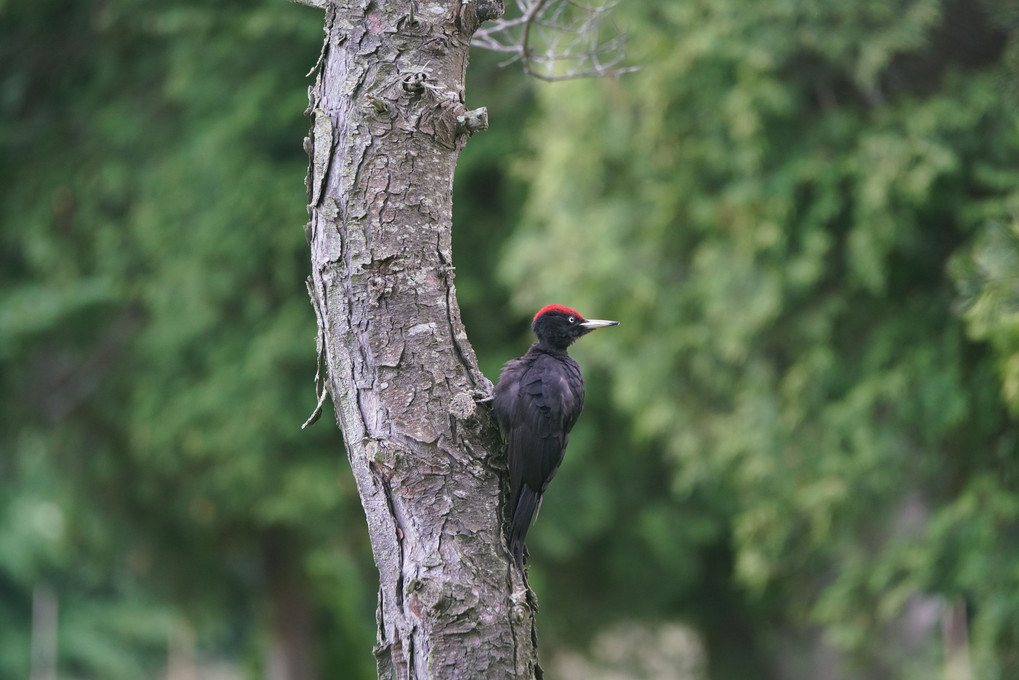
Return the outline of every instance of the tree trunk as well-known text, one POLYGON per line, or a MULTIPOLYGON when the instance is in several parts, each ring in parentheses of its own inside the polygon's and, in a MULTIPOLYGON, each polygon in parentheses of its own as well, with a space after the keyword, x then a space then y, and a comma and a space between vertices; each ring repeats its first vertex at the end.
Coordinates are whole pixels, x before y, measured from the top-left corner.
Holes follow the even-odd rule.
POLYGON ((265 582, 268 602, 268 626, 264 657, 264 677, 268 680, 318 680, 318 633, 307 576, 300 560, 301 553, 291 537, 281 528, 267 531, 263 538, 263 551, 265 582))
POLYGON ((325 9, 325 40, 308 112, 314 122, 306 146, 311 160, 308 181, 312 272, 308 285, 320 324, 320 349, 329 390, 363 504, 380 579, 376 657, 380 678, 538 678, 533 617, 522 575, 512 568, 502 535, 501 495, 504 464, 493 419, 475 399, 490 396, 492 384, 481 374, 460 318, 453 282, 451 244, 453 172, 459 153, 470 134, 487 126, 484 110, 467 111, 463 93, 470 38, 480 22, 501 15, 501 2, 466 0, 399 2, 303 0, 325 9))

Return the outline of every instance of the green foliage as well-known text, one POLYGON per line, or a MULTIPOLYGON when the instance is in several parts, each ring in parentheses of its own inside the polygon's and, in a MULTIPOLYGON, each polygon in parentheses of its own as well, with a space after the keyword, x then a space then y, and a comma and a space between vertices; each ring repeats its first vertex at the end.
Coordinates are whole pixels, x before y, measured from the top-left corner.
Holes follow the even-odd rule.
POLYGON ((968 333, 975 340, 989 342, 994 350, 1002 380, 1002 397, 1013 414, 1019 413, 1019 287, 1016 282, 1019 277, 1019 223, 1014 221, 1007 227, 993 221, 982 230, 971 247, 962 253, 952 262, 954 275, 957 280, 968 333))
MULTIPOLYGON (((1017 675, 1017 486, 1019 195, 1019 65, 1015 2, 689 0, 621 5, 639 72, 620 79, 537 85, 497 66, 499 55, 474 55, 468 103, 489 106, 493 128, 470 141, 458 168, 454 244, 463 317, 488 376, 530 343, 527 323, 536 306, 555 300, 623 324, 577 344, 590 395, 561 472, 531 535, 532 582, 541 597, 543 642, 586 637, 618 619, 691 619, 708 644, 712 677, 766 677, 805 629, 852 653, 862 669, 897 677, 932 677, 937 645, 903 643, 901 616, 920 599, 968 602, 977 677, 1006 678, 1017 675)), ((325 677, 372 677, 374 588, 361 512, 331 419, 303 433, 298 428, 314 406, 314 319, 302 289, 308 255, 302 233, 306 82, 321 41, 321 13, 281 3, 0 1, 0 386, 0 480, 0 677, 27 677, 32 594, 45 586, 60 598, 61 674, 110 678, 154 677, 164 664, 167 636, 182 617, 197 627, 202 654, 239 658, 255 677, 266 638, 266 555, 287 545, 317 606, 325 677)))
POLYGON ((612 376, 614 402, 632 418, 639 450, 601 447, 600 475, 618 495, 621 477, 606 470, 616 465, 643 475, 643 450, 659 449, 670 464, 672 487, 622 525, 604 519, 600 532, 642 536, 641 549, 605 556, 637 571, 667 543, 687 547, 664 559, 682 582, 716 540, 731 535, 735 578, 749 612, 758 607, 794 626, 821 626, 827 638, 871 664, 905 670, 891 631, 913 596, 966 597, 972 606, 979 677, 1011 677, 1017 670, 1013 650, 1016 604, 1019 555, 1011 541, 987 538, 1015 533, 1011 504, 1017 488, 1015 407, 1014 233, 984 227, 988 219, 1009 220, 1019 206, 1017 111, 1000 94, 1010 73, 1008 32, 977 4, 917 0, 897 3, 699 2, 640 4, 626 10, 640 72, 619 81, 575 82, 541 90, 542 116, 533 127, 527 223, 515 233, 501 272, 522 308, 564 298, 591 315, 621 319, 622 326, 576 348, 586 365, 601 364, 612 376), (685 505, 713 530, 691 534, 658 514, 661 503, 685 505), (962 316, 948 261, 958 261, 966 308, 962 316))
POLYGON ((4 393, 20 395, 2 404, 2 470, 13 491, 2 498, 0 628, 24 632, 13 646, 0 646, 0 676, 27 677, 27 598, 37 583, 50 583, 60 600, 61 669, 83 676, 117 678, 153 676, 165 660, 167 635, 174 618, 185 617, 204 629, 199 639, 214 654, 236 654, 264 608, 258 601, 273 585, 262 565, 277 533, 289 535, 295 560, 320 604, 319 614, 350 677, 371 677, 371 664, 345 659, 344 645, 370 663, 373 604, 360 594, 371 590, 362 515, 346 469, 339 433, 327 424, 302 433, 300 425, 314 407, 314 317, 302 290, 308 252, 302 232, 306 85, 303 76, 318 54, 322 31, 320 13, 278 3, 6 2, 0 9, 0 56, 6 65, 0 97, 0 193, 0 359, 4 393))

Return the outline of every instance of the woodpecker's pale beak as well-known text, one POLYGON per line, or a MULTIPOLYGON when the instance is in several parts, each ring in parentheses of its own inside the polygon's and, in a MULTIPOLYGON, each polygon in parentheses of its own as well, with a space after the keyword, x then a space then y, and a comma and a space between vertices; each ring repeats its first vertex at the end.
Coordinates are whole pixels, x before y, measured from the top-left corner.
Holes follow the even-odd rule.
POLYGON ((586 320, 579 325, 582 327, 592 329, 619 325, 618 321, 590 319, 591 320, 586 320))

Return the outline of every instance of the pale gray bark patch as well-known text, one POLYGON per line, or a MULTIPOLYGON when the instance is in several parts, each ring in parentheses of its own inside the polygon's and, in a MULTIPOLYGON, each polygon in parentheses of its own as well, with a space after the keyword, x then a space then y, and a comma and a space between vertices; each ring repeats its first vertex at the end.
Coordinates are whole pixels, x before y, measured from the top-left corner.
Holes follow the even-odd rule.
POLYGON ((532 602, 523 576, 512 567, 502 533, 503 460, 496 427, 487 407, 474 402, 491 396, 492 385, 481 373, 461 320, 455 293, 451 238, 452 182, 456 160, 468 136, 488 124, 485 110, 468 111, 463 99, 469 41, 481 17, 491 18, 494 4, 485 2, 480 12, 473 0, 323 3, 315 0, 308 3, 326 8, 325 40, 308 109, 313 127, 305 145, 309 153, 308 196, 312 274, 308 284, 318 319, 326 388, 331 396, 365 512, 380 580, 376 656, 380 678, 539 678, 532 602))

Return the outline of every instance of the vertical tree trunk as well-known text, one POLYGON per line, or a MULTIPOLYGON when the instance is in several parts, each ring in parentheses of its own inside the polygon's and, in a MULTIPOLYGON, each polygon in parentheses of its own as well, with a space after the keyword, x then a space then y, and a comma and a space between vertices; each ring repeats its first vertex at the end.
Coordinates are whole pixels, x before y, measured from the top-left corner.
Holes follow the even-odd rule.
POLYGON ((307 575, 299 559, 300 554, 292 539, 282 528, 266 532, 263 539, 265 584, 268 597, 268 630, 264 656, 264 675, 267 680, 318 680, 318 634, 307 575))
POLYGON ((188 621, 178 621, 169 633, 167 667, 165 676, 167 680, 198 680, 195 631, 188 621))
POLYGON ((470 39, 480 21, 501 15, 502 4, 486 0, 351 1, 305 0, 325 9, 325 39, 316 85, 309 91, 312 132, 306 144, 311 161, 308 182, 312 267, 309 288, 318 316, 329 389, 363 504, 380 579, 376 657, 381 678, 539 678, 532 615, 521 574, 512 569, 503 540, 500 507, 502 465, 497 435, 487 408, 475 406, 475 398, 490 396, 491 384, 480 372, 462 324, 455 294, 451 248, 452 178, 459 153, 468 136, 487 125, 484 110, 467 111, 463 91, 470 39))
POLYGON ((971 680, 972 676, 966 604, 964 599, 960 598, 947 604, 942 614, 942 635, 944 662, 944 680, 971 680))
POLYGON ((57 680, 58 643, 58 598, 54 590, 46 584, 38 584, 33 588, 32 603, 31 654, 30 680, 57 680))

